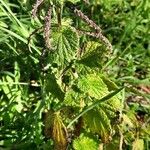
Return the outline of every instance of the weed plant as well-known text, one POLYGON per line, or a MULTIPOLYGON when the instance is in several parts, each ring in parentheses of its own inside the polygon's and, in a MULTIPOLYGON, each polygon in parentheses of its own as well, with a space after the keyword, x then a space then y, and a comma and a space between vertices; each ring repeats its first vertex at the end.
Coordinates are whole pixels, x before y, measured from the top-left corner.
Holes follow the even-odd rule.
POLYGON ((150 7, 150 2, 147 0, 118 0, 33 0, 0 0, 0 128, 0 149, 5 150, 35 150, 46 150, 50 149, 59 150, 130 150, 149 150, 150 144, 150 61, 150 15, 149 11, 150 7))

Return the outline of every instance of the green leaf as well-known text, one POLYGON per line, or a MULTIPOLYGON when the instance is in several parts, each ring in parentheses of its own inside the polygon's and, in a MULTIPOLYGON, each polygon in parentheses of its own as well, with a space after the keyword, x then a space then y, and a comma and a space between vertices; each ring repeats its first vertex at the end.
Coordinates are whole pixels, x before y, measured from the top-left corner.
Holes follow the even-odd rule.
MULTIPOLYGON (((17 23, 21 28, 25 30, 24 26, 22 24, 18 19, 14 13, 12 12, 7 3, 4 2, 6 1, 1 0, 0 1, 2 5, 5 9, 2 8, 2 9, 4 12, 8 17, 14 24, 17 23), (6 8, 7 11, 5 11, 6 8)), ((26 30, 26 32, 27 32, 27 31, 26 30)))
MULTIPOLYGON (((10 36, 15 38, 21 41, 26 44, 29 42, 24 38, 12 31, 2 27, 0 27, 0 30, 4 32, 5 33, 6 33, 10 36)), ((39 54, 41 54, 39 50, 32 44, 31 47, 39 54)))
POLYGON ((98 148, 98 143, 93 139, 87 136, 81 135, 80 136, 80 137, 74 140, 73 143, 73 148, 76 150, 97 150, 98 148))
POLYGON ((128 128, 133 128, 134 126, 134 125, 131 119, 125 114, 122 115, 123 122, 122 122, 124 126, 128 125, 128 128))
POLYGON ((67 92, 66 91, 64 102, 63 103, 68 106, 78 107, 82 107, 81 104, 82 106, 82 102, 84 102, 83 98, 83 94, 80 90, 76 88, 77 89, 74 88, 69 89, 67 92))
POLYGON ((67 0, 65 1, 69 1, 73 3, 74 4, 80 1, 81 0, 67 0))
POLYGON ((111 127, 110 120, 106 113, 101 109, 97 110, 99 109, 95 110, 91 110, 86 113, 83 117, 86 124, 90 129, 93 133, 95 133, 99 134, 101 138, 104 143, 108 141, 109 141, 109 140, 111 133, 111 127))
MULTIPOLYGON (((117 108, 113 106, 108 103, 110 101, 111 103, 111 98, 110 100, 104 103, 102 103, 99 105, 99 109, 102 109, 108 116, 113 118, 114 117, 116 116, 116 111, 119 111, 121 109, 115 109, 117 108)), ((114 97, 115 97, 115 96, 114 95, 114 97)), ((112 99, 113 99, 113 98, 112 97, 112 99)))
MULTIPOLYGON (((98 99, 102 98, 102 97, 107 95, 113 89, 113 90, 117 90, 117 86, 113 87, 114 83, 113 82, 109 80, 108 85, 104 83, 102 79, 102 75, 90 74, 86 75, 80 77, 76 83, 76 86, 73 86, 66 92, 65 97, 64 103, 69 106, 80 107, 80 108, 84 107, 85 104, 90 104, 88 103, 92 101, 90 100, 89 102, 89 96, 90 98, 94 98, 96 99, 92 99, 96 101, 98 99), (112 86, 110 91, 109 90, 108 92, 109 83, 112 86)), ((105 108, 111 116, 114 116, 115 112, 120 110, 122 107, 121 100, 122 98, 120 93, 117 94, 117 95, 112 98, 108 101, 104 103, 100 104, 100 108, 101 107, 105 108)))
POLYGON ((17 62, 15 62, 14 66, 15 64, 14 69, 15 81, 15 82, 19 82, 20 78, 20 70, 19 66, 17 62))
POLYGON ((101 77, 95 74, 90 74, 82 76, 80 80, 79 81, 78 85, 79 89, 88 95, 97 99, 99 99, 103 97, 104 95, 108 94, 108 90, 107 87, 101 78, 101 77))
POLYGON ((104 75, 101 76, 101 77, 104 83, 106 84, 109 91, 116 90, 118 88, 116 84, 107 77, 104 75))
POLYGON ((61 101, 63 101, 64 97, 64 93, 57 82, 57 80, 54 74, 48 74, 47 77, 47 81, 46 79, 45 85, 46 89, 45 89, 47 94, 50 95, 48 94, 52 94, 53 97, 59 99, 61 101))
POLYGON ((132 150, 144 150, 144 143, 143 139, 136 139, 133 143, 132 147, 133 145, 132 150))
MULTIPOLYGON (((80 80, 79 81, 78 85, 79 89, 88 95, 88 96, 93 97, 97 99, 99 99, 106 95, 111 91, 117 90, 118 89, 116 85, 111 81, 105 77, 105 78, 101 75, 93 74, 90 74, 82 76, 80 80)), ((117 94, 112 98, 108 101, 107 102, 106 101, 107 105, 111 106, 114 110, 118 110, 119 111, 121 107, 121 103, 120 99, 122 98, 120 93, 117 94)))
POLYGON ((86 47, 85 50, 84 54, 83 55, 79 61, 78 62, 85 65, 86 66, 91 67, 89 68, 93 67, 96 68, 94 67, 98 68, 96 67, 101 67, 102 61, 102 57, 104 52, 103 48, 101 44, 97 42, 91 41, 92 42, 88 42, 86 47))
POLYGON ((71 60, 75 59, 77 51, 79 48, 79 39, 78 35, 75 30, 75 29, 69 26, 62 26, 61 28, 57 28, 52 34, 53 34, 52 37, 53 37, 52 46, 54 50, 54 54, 52 56, 53 61, 56 63, 60 64, 63 69, 64 67, 64 66, 68 64, 71 60))
POLYGON ((13 94, 14 91, 12 87, 13 79, 9 76, 5 76, 7 77, 2 77, 2 79, 0 83, 2 86, 1 87, 4 92, 7 96, 7 98, 11 101, 13 94), (4 84, 2 83, 6 83, 7 81, 9 84, 10 85, 4 84))
POLYGON ((67 127, 68 128, 70 128, 73 123, 75 122, 82 116, 86 113, 94 108, 99 105, 99 104, 107 101, 114 96, 120 92, 123 88, 121 88, 117 90, 111 93, 110 93, 99 100, 98 100, 86 108, 80 113, 71 121, 67 127))
POLYGON ((20 111, 24 108, 23 107, 21 96, 22 94, 20 89, 19 88, 17 83, 14 87, 14 81, 11 77, 7 75, 8 76, 2 77, 2 81, 0 81, 1 86, 2 85, 1 87, 2 89, 9 101, 9 103, 15 102, 15 106, 14 104, 13 109, 19 111, 17 112, 22 112, 20 111), (10 84, 7 84, 8 83, 10 84))

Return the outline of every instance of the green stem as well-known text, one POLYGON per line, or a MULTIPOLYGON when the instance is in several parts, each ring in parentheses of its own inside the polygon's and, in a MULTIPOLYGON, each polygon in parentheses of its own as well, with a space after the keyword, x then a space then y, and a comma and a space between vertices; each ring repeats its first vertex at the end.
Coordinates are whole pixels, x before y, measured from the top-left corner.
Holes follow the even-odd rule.
POLYGON ((57 7, 56 9, 57 17, 58 27, 61 27, 61 21, 62 15, 62 11, 61 7, 57 7))

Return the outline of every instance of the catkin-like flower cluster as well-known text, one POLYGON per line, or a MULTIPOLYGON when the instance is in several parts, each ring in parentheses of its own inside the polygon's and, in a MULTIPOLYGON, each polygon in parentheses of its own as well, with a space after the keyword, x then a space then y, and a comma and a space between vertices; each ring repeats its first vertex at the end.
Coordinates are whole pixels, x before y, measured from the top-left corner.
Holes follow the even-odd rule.
POLYGON ((36 17, 36 15, 38 8, 42 3, 44 0, 36 0, 36 3, 33 5, 32 14, 33 17, 36 17))
MULTIPOLYGON (((48 39, 50 39, 50 35, 51 23, 51 12, 52 14, 51 6, 50 6, 47 12, 47 14, 44 19, 45 23, 44 24, 44 37, 43 35, 45 42, 45 47, 49 49, 51 48, 50 40, 48 39)), ((36 0, 36 2, 33 6, 32 13, 32 15, 35 19, 36 15, 36 14, 40 5, 42 4, 44 0, 36 0)))
POLYGON ((104 44, 105 42, 105 44, 107 48, 108 49, 112 51, 112 46, 108 39, 101 33, 100 32, 96 33, 92 32, 88 32, 79 30, 77 30, 79 34, 83 34, 94 37, 101 40, 104 44))
POLYGON ((101 32, 101 28, 95 23, 93 22, 95 21, 93 21, 88 18, 89 17, 84 14, 83 13, 82 11, 77 9, 76 7, 74 10, 74 12, 75 14, 88 24, 88 25, 96 30, 101 32))
POLYGON ((51 47, 50 41, 49 38, 50 40, 50 36, 51 22, 51 11, 52 13, 51 7, 50 7, 47 13, 47 16, 45 18, 44 33, 45 45, 49 50, 51 47))
MULTIPOLYGON (((102 30, 93 20, 89 19, 87 15, 86 15, 80 10, 79 10, 75 7, 73 7, 73 10, 75 14, 79 17, 85 22, 89 25, 87 26, 89 26, 95 30, 97 31, 95 32, 90 32, 80 31, 81 34, 84 34, 97 38, 105 44, 108 50, 109 49, 112 53, 112 46, 108 39, 102 34, 102 30)), ((50 39, 49 41, 50 37, 51 23, 51 12, 52 14, 51 5, 50 7, 44 20, 45 20, 44 29, 44 33, 45 47, 49 49, 51 48, 50 39)), ((36 17, 36 14, 39 7, 42 3, 45 0, 36 0, 36 2, 33 6, 32 15, 34 17, 36 17)), ((89 4, 89 0, 84 0, 82 1, 86 3, 89 4)))
POLYGON ((96 30, 96 34, 95 32, 90 32, 80 31, 81 34, 85 34, 90 36, 95 37, 99 39, 101 40, 99 41, 101 41, 106 45, 107 49, 109 49, 112 53, 112 46, 108 39, 102 34, 102 29, 93 21, 88 18, 89 17, 85 15, 82 11, 77 9, 76 7, 74 10, 74 13, 79 17, 85 22, 92 28, 96 30))

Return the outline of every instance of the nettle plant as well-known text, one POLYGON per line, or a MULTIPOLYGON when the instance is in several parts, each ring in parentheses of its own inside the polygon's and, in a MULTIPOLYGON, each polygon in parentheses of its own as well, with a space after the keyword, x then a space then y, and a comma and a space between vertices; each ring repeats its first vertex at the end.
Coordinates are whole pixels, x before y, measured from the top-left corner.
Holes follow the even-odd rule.
MULTIPOLYGON (((32 36, 39 31, 43 31, 43 37, 45 44, 41 54, 40 64, 41 68, 40 82, 41 88, 41 95, 43 103, 42 108, 44 112, 44 134, 47 139, 52 139, 54 143, 54 149, 63 150, 73 146, 73 148, 78 150, 91 149, 98 149, 98 144, 108 143, 111 141, 119 123, 120 115, 123 108, 123 102, 121 94, 122 88, 120 89, 112 82, 102 70, 103 65, 107 62, 108 58, 112 51, 112 46, 108 39, 102 34, 102 29, 80 10, 74 5, 80 0, 37 0, 33 6, 32 15, 35 19, 35 21, 42 19, 44 20, 42 27, 38 28, 31 34, 29 44, 32 42, 32 36), (74 22, 77 17, 81 20, 85 22, 85 30, 81 30, 76 27, 74 22), (76 17, 72 17, 63 16, 63 12, 70 14, 74 14, 76 17)), ((84 2, 88 4, 88 1, 82 1, 84 2)))
MULTIPOLYGON (((76 5, 79 0, 37 0, 33 6, 32 15, 34 18, 32 25, 35 29, 29 37, 28 42, 20 36, 24 32, 16 33, 8 30, 5 26, 0 28, 4 32, 11 36, 8 42, 16 42, 14 45, 19 47, 19 53, 23 53, 23 55, 17 55, 14 65, 14 74, 7 71, 1 78, 0 83, 0 91, 2 94, 1 98, 3 107, 1 113, 4 124, 2 128, 2 132, 4 144, 9 147, 12 143, 16 149, 19 144, 19 149, 25 149, 26 144, 31 143, 33 148, 35 145, 40 149, 46 143, 48 146, 47 150, 51 146, 57 150, 73 149, 80 150, 88 149, 95 150, 104 145, 107 146, 117 135, 117 147, 122 147, 123 140, 122 135, 119 131, 121 127, 119 125, 123 107, 122 88, 120 89, 108 78, 103 68, 110 56, 112 51, 112 46, 108 39, 104 36, 100 27, 80 10, 76 5), (79 29, 75 22, 77 19, 83 23, 85 30, 79 29), (29 76, 28 83, 21 82, 26 80, 27 76, 29 76), (27 44, 30 51, 20 51, 23 49, 27 50, 27 44), (34 74, 31 79, 28 71, 34 74), (20 44, 20 41, 25 42, 23 46, 20 44), (37 69, 32 70, 35 65, 37 69), (40 36, 36 34, 40 31, 40 36), (40 44, 44 42, 43 47, 40 44), (29 58, 25 57, 29 54, 29 58), (19 64, 25 64, 25 66, 21 65, 19 64), (18 43, 17 38, 20 40, 18 43), (43 34, 43 40, 41 37, 43 34), (27 68, 27 71, 23 68, 27 68), (15 37, 13 41, 13 36, 15 37)), ((12 18, 13 24, 16 30, 25 31, 18 27, 24 26, 16 17, 3 0, 0 0, 3 13, 6 13, 5 8, 11 15, 7 21, 12 18)), ((88 5, 88 0, 82 2, 88 5)))

